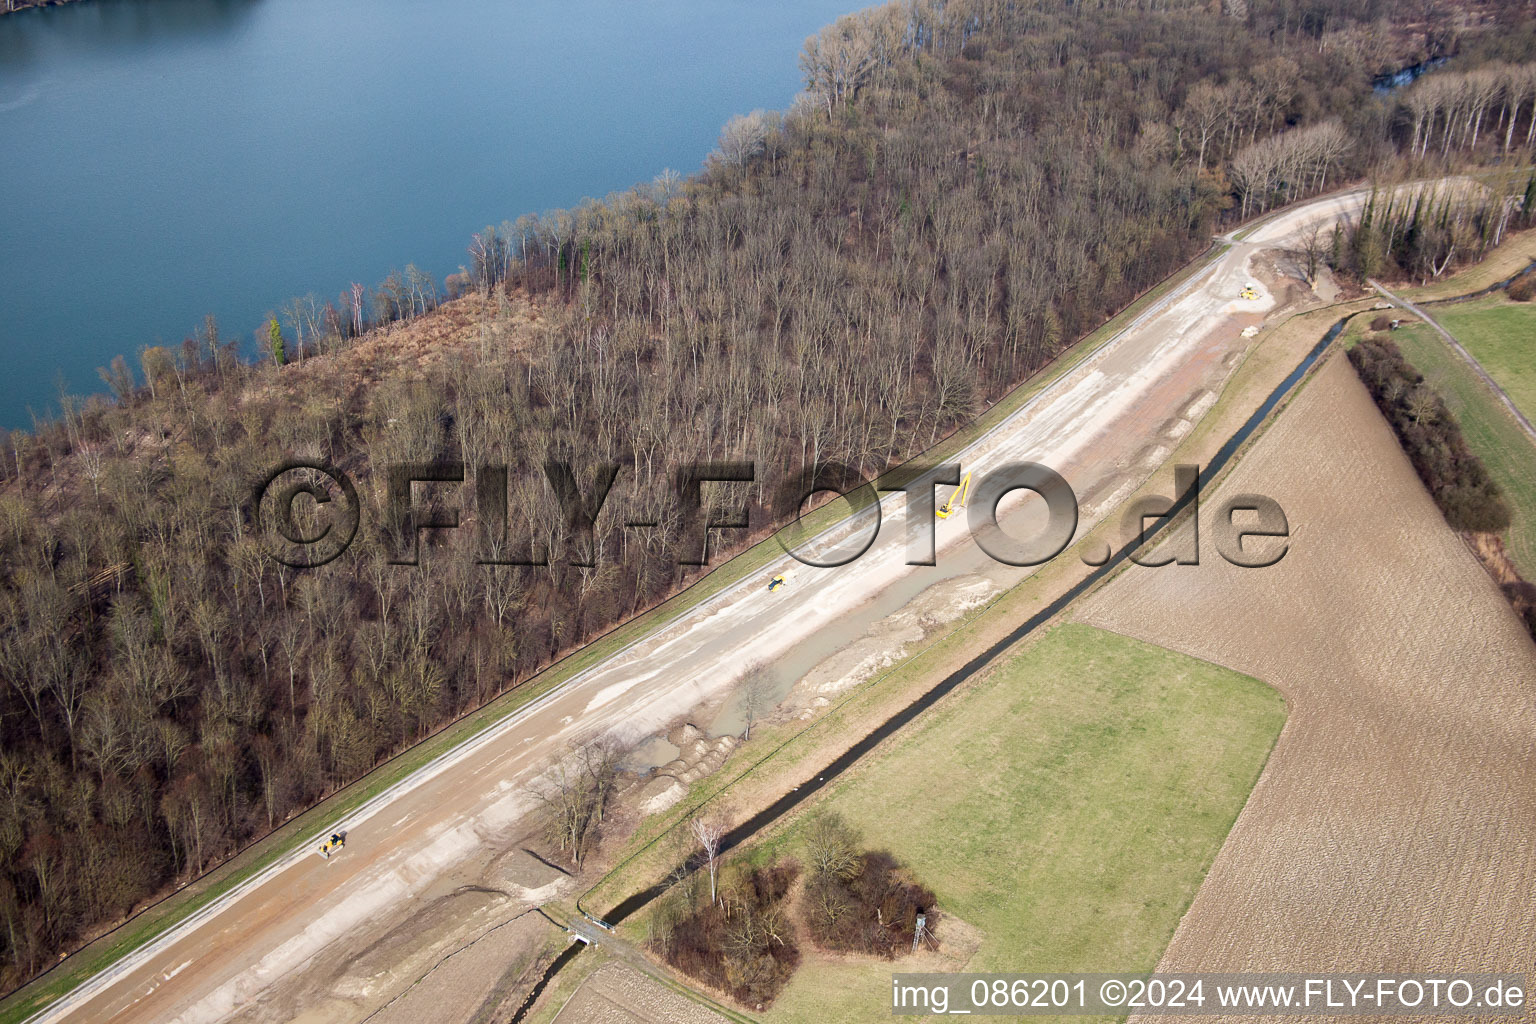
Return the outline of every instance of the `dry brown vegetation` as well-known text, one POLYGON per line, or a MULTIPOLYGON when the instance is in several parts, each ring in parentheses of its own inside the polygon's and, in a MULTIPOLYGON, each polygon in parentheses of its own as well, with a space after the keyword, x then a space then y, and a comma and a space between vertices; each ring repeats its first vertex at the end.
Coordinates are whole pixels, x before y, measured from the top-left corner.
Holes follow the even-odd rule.
POLYGON ((1508 553, 1502 538, 1496 534, 1479 533, 1466 536, 1467 543, 1485 569, 1498 585, 1517 614, 1521 616, 1532 636, 1536 638, 1536 585, 1524 579, 1508 553))
POLYGON ((1502 533, 1510 524, 1510 510, 1503 492, 1468 447, 1457 422, 1438 393, 1405 358, 1390 338, 1372 333, 1349 351, 1348 359, 1399 440, 1422 481, 1454 529, 1477 533, 1502 533))
MULTIPOLYGON (((1388 3, 1251 1, 1246 22, 1204 3, 1006 4, 978 1, 889 7, 834 26, 806 56, 811 83, 838 83, 785 115, 733 121, 718 159, 693 180, 664 179, 579 208, 515 222, 473 240, 470 275, 456 276, 440 309, 436 284, 414 268, 330 303, 303 298, 285 308, 291 366, 248 365, 211 322, 176 351, 153 347, 103 373, 118 401, 67 401, 60 421, 11 438, 0 472, 0 721, 0 977, 10 983, 36 972, 83 935, 222 859, 320 797, 683 584, 702 539, 673 486, 679 462, 739 457, 765 466, 748 499, 762 527, 774 471, 832 457, 871 473, 925 448, 1203 246, 1234 197, 1224 169, 1236 153, 1270 135, 1340 118, 1356 143, 1325 171, 1355 177, 1391 159, 1390 103, 1362 102, 1380 59, 1359 55, 1357 34, 1398 12, 1388 3), (302 575, 272 563, 252 535, 252 485, 277 462, 296 455, 333 461, 360 481, 366 528, 344 559, 302 575), (405 521, 380 514, 380 466, 442 460, 508 464, 507 516, 472 505, 456 537, 432 547, 422 572, 396 568, 405 521), (561 508, 544 482, 549 461, 571 461, 587 495, 595 466, 612 462, 624 472, 595 525, 561 508), (1191 143, 1199 83, 1220 85, 1234 101, 1191 143), (485 566, 476 558, 530 554, 530 541, 549 564, 485 566)), ((1289 198, 1326 180, 1316 162, 1277 194, 1289 198)), ((1498 39, 1529 41, 1529 26, 1512 19, 1498 39)), ((1484 60, 1470 40, 1460 60, 1484 60)))
POLYGON ((698 886, 696 876, 671 897, 652 939, 652 947, 673 967, 734 998, 738 1003, 759 1009, 769 1006, 800 963, 800 951, 795 928, 788 912, 788 897, 799 870, 789 863, 759 869, 739 862, 728 865, 718 892, 698 886))
POLYGON ((1496 588, 1443 520, 1345 359, 1335 354, 1205 506, 1206 521, 1221 494, 1268 494, 1283 505, 1293 531, 1286 556, 1274 567, 1249 571, 1212 559, 1192 567, 1132 568, 1091 598, 1081 614, 1089 622, 1214 661, 1267 681, 1286 695, 1291 715, 1267 767, 1160 964, 1162 970, 1522 970, 1536 951, 1525 923, 1536 872, 1536 760, 1536 650, 1496 588))
POLYGON ((936 945, 939 925, 935 893, 914 879, 888 851, 860 849, 859 836, 840 816, 824 811, 808 826, 804 837, 810 869, 801 904, 811 938, 825 950, 893 958, 913 950, 919 916, 924 918, 924 935, 917 937, 936 945))
POLYGON ((1532 636, 1536 638, 1536 587, 1522 579, 1504 550, 1501 534, 1511 525, 1509 500, 1465 441, 1460 427, 1439 394, 1407 360, 1388 337, 1370 334, 1348 352, 1351 363, 1452 528, 1462 531, 1472 551, 1499 585, 1532 636))
POLYGON ((1424 286, 1408 285, 1401 294, 1411 301, 1422 302, 1441 300, 1478 292, 1510 278, 1529 268, 1536 259, 1536 230, 1527 230, 1509 235, 1502 244, 1487 253, 1480 262, 1454 275, 1435 280, 1424 286))
POLYGON ((1510 232, 1531 227, 1536 209, 1536 172, 1524 178, 1523 193, 1515 197, 1506 194, 1504 186, 1488 188, 1463 180, 1372 194, 1359 219, 1335 228, 1330 237, 1314 236, 1313 244, 1319 252, 1326 247, 1328 265, 1362 283, 1376 276, 1395 276, 1425 284, 1467 264, 1474 263, 1501 245, 1510 232))
POLYGON ((937 949, 940 921, 935 895, 888 851, 863 848, 859 833, 839 815, 823 812, 806 828, 803 884, 801 864, 781 856, 768 866, 757 866, 743 853, 718 867, 707 837, 720 835, 706 819, 694 818, 694 835, 703 848, 708 873, 681 869, 649 922, 649 945, 669 964, 752 1008, 766 1009, 790 979, 801 959, 799 933, 802 929, 822 950, 892 960, 921 946, 925 949, 937 949))

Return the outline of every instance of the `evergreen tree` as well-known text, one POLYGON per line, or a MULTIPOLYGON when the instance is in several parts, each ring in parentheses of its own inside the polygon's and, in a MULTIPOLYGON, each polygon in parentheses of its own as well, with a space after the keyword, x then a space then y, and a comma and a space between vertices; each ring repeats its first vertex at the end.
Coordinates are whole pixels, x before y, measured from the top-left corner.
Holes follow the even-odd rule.
POLYGON ((268 326, 268 333, 269 347, 274 363, 282 366, 285 362, 284 343, 279 322, 275 316, 271 316, 268 326))

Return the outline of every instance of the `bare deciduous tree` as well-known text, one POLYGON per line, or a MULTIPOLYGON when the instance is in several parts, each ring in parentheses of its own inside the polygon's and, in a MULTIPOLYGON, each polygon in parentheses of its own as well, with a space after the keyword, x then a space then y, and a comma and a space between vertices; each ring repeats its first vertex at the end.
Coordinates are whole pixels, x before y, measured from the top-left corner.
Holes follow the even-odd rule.
POLYGON ((596 739, 582 745, 549 763, 530 789, 542 805, 546 836, 579 867, 601 825, 616 776, 620 752, 618 747, 606 739, 596 739))
POLYGON ((1317 220, 1302 230, 1297 248, 1293 254, 1303 271, 1308 284, 1315 285, 1318 273, 1329 253, 1331 247, 1332 227, 1325 227, 1323 220, 1317 220))
POLYGON ((901 39, 900 21, 905 13, 894 4, 844 16, 806 41, 800 64, 809 88, 824 99, 828 115, 838 105, 848 101, 867 83, 876 68, 893 57, 901 39))
POLYGON ((748 667, 740 683, 740 706, 745 726, 743 739, 750 739, 752 728, 763 713, 767 711, 772 704, 773 688, 773 676, 768 666, 760 661, 748 667))
POLYGON ((720 845, 727 828, 720 821, 705 817, 695 817, 690 824, 690 833, 698 844, 704 856, 710 883, 711 904, 715 903, 717 898, 716 885, 720 845))
POLYGON ((722 129, 719 138, 720 153, 727 162, 740 167, 762 150, 770 132, 774 129, 770 115, 765 110, 755 110, 748 114, 731 116, 722 129))
POLYGON ((1212 83, 1203 81, 1195 85, 1190 91, 1181 112, 1180 123, 1182 129, 1194 136, 1197 155, 1197 172, 1203 172, 1208 148, 1218 129, 1228 116, 1228 98, 1222 90, 1212 83))
POLYGON ((812 820, 806 829, 805 838, 807 857, 813 874, 847 878, 857 867, 857 833, 838 815, 831 813, 822 813, 812 820))

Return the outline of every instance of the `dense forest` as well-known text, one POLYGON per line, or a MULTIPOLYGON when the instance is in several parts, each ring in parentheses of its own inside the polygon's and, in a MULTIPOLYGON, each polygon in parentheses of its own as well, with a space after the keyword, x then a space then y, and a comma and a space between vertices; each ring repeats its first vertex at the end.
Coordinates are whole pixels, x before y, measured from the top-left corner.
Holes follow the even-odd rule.
POLYGON ((178 349, 152 348, 103 370, 112 398, 65 399, 59 419, 6 437, 0 474, 0 962, 13 985, 155 894, 206 869, 302 808, 615 623, 686 585, 701 546, 672 484, 682 462, 745 458, 764 468, 743 492, 711 488, 709 502, 750 500, 755 527, 768 526, 772 477, 832 458, 872 474, 929 446, 1206 246, 1216 226, 1346 181, 1530 157, 1534 97, 1515 68, 1536 54, 1522 5, 1266 0, 1212 2, 914 0, 845 17, 806 43, 805 93, 789 111, 733 118, 705 169, 479 233, 462 272, 442 284, 415 270, 329 301, 298 299, 261 331, 271 358, 252 363, 210 320, 178 349), (320 569, 294 570, 274 561, 254 532, 253 488, 268 469, 291 457, 331 461, 358 480, 364 527, 346 554, 320 569), (471 489, 504 492, 505 515, 465 504, 465 528, 424 543, 419 568, 391 564, 407 524, 382 515, 385 465, 452 460, 509 467, 471 489), (1489 68, 1501 91, 1478 102, 1421 96, 1436 75, 1389 96, 1371 90, 1379 72, 1449 54, 1457 76, 1489 68), (565 461, 584 495, 603 463, 622 467, 596 523, 561 515, 544 465, 565 461), (537 562, 529 566, 479 564, 488 550, 537 562))

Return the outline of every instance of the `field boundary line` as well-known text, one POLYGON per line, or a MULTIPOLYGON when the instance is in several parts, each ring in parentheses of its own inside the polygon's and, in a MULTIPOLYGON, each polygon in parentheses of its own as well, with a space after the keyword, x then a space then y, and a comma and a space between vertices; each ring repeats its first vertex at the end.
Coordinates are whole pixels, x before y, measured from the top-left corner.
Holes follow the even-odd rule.
MULTIPOLYGON (((1370 310, 1366 308, 1347 314, 1323 330, 1323 336, 1334 332, 1335 338, 1326 349, 1319 353, 1311 365, 1271 413, 1247 436, 1220 471, 1201 483, 1202 494, 1221 485, 1239 465, 1248 452, 1274 425, 1278 418, 1333 356, 1334 345, 1351 320, 1370 310)), ((1364 299, 1356 298, 1331 303, 1292 313, 1273 327, 1271 331, 1280 330, 1296 319, 1318 313, 1359 305, 1364 299)), ((1122 563, 1116 571, 1098 582, 1092 590, 1081 596, 1086 599, 1102 587, 1112 584, 1127 567, 1122 563)), ((1186 506, 1170 526, 1181 525, 1195 512, 1186 506)), ((1158 468, 1165 468, 1177 460, 1181 451, 1176 448, 1158 468)), ((1256 345, 1245 354, 1243 360, 1232 370, 1235 376, 1256 349, 1256 345)), ((1150 547, 1152 551, 1168 540, 1170 535, 1165 535, 1150 547)))
POLYGON ((1393 304, 1419 317, 1437 333, 1471 368, 1499 400, 1533 442, 1536 442, 1536 428, 1502 388, 1486 371, 1479 361, 1445 328, 1432 316, 1414 303, 1399 297, 1374 280, 1367 281, 1376 291, 1393 304))

